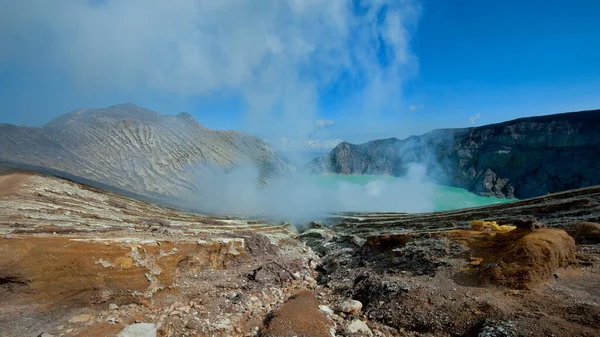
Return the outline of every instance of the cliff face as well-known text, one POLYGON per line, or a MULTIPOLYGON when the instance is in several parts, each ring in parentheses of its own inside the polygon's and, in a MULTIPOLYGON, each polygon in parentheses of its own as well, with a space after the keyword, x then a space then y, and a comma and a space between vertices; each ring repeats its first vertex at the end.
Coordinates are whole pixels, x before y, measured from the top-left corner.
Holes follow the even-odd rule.
POLYGON ((473 128, 435 130, 421 136, 413 136, 403 140, 393 138, 373 141, 358 145, 342 143, 328 154, 309 163, 309 171, 313 173, 368 174, 403 175, 410 163, 420 163, 427 167, 428 175, 440 183, 460 187, 481 195, 514 198, 527 198, 570 189, 600 184, 600 110, 595 110, 526 118, 473 128))
POLYGON ((76 180, 83 178, 87 184, 94 182, 132 192, 141 195, 161 198, 168 197, 185 197, 185 193, 192 191, 202 169, 209 167, 217 168, 226 172, 240 165, 254 166, 265 179, 272 175, 287 170, 288 166, 276 152, 258 138, 234 131, 213 131, 202 126, 185 112, 175 116, 161 114, 130 104, 121 104, 104 109, 90 110, 78 110, 61 116, 42 127, 28 127, 0 124, 0 162, 13 166, 27 168, 50 173, 76 180))

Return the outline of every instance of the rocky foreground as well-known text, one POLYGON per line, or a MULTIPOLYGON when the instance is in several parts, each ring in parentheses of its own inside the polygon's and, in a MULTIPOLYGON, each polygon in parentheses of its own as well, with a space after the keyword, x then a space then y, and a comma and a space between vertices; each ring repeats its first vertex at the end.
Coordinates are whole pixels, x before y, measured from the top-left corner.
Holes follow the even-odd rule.
POLYGON ((300 233, 291 225, 187 213, 49 176, 20 171, 3 170, 0 181, 0 336, 455 336, 596 336, 600 326, 600 228, 600 186, 523 201, 464 210, 424 214, 338 214, 302 227, 300 233))

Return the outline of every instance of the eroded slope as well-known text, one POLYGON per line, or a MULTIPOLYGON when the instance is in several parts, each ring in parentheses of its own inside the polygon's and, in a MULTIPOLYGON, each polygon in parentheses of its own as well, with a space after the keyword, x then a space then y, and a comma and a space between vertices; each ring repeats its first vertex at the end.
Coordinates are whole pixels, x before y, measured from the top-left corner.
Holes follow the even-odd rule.
POLYGON ((136 321, 153 322, 163 335, 230 334, 243 327, 245 332, 261 322, 267 311, 261 301, 272 303, 284 302, 291 281, 309 273, 310 252, 294 238, 298 234, 293 226, 229 218, 210 217, 184 212, 129 198, 57 178, 24 172, 4 171, 0 176, 0 276, 0 336, 36 336, 42 332, 71 336, 97 334, 112 336, 127 324, 136 321), (109 304, 115 305, 119 310, 108 310, 109 304), (226 296, 244 296, 233 301, 226 296), (256 302, 248 299, 258 296, 256 302))
POLYGON ((184 113, 174 116, 164 115, 130 104, 121 104, 104 109, 90 110, 78 110, 59 117, 43 127, 28 127, 0 124, 0 162, 14 166, 65 177, 90 184, 101 184, 152 197, 177 197, 182 198, 200 188, 198 181, 211 172, 202 170, 215 169, 226 172, 238 166, 244 165, 255 168, 258 177, 264 179, 287 170, 288 166, 276 152, 258 138, 234 131, 215 131, 203 127, 188 114, 184 113))

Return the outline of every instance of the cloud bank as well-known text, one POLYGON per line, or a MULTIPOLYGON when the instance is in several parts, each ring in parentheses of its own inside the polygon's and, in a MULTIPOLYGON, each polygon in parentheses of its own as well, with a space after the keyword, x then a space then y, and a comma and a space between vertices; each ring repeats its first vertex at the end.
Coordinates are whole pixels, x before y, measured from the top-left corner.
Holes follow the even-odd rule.
POLYGON ((479 118, 480 118, 481 114, 479 113, 475 114, 475 115, 470 117, 469 119, 472 126, 474 126, 479 118))
MULTIPOLYGON (((300 139, 313 130, 320 111, 319 103, 324 92, 336 89, 353 109, 346 118, 369 120, 369 116, 359 115, 390 106, 399 99, 403 81, 417 68, 417 59, 410 51, 410 32, 417 22, 421 4, 412 0, 343 1, 319 0, 180 0, 171 2, 159 0, 65 0, 57 1, 35 0, 22 1, 0 0, 0 63, 6 68, 51 72, 64 79, 75 93, 94 93, 119 92, 121 97, 133 92, 185 98, 196 97, 220 97, 224 99, 239 99, 247 117, 246 130, 265 134, 265 124, 273 125, 268 136, 288 137, 300 139)), ((32 90, 28 99, 44 98, 43 93, 32 90)))
POLYGON ((319 128, 323 128, 325 127, 334 125, 336 123, 332 120, 325 120, 321 119, 316 121, 316 126, 319 128))
MULTIPOLYGON (((68 92, 62 96, 69 100, 84 93, 91 96, 124 97, 142 92, 147 96, 173 97, 192 100, 212 99, 235 102, 246 118, 244 129, 265 139, 276 139, 284 149, 293 150, 297 147, 316 150, 329 149, 342 141, 334 133, 344 130, 348 133, 381 131, 382 127, 395 130, 399 124, 381 116, 405 106, 401 101, 403 83, 418 69, 418 61, 411 51, 410 38, 420 14, 420 3, 416 0, 130 0, 30 0, 24 1, 0 0, 0 68, 55 76, 68 92), (327 107, 327 100, 334 100, 337 111, 335 115, 327 107)), ((427 205, 427 198, 417 198, 412 191, 425 189, 415 185, 420 178, 413 177, 399 185, 382 185, 376 182, 366 187, 340 185, 334 189, 319 189, 301 179, 280 181, 268 189, 257 190, 255 173, 239 169, 226 177, 220 173, 207 174, 200 179, 201 191, 195 198, 202 208, 214 211, 239 213, 262 211, 277 214, 310 214, 340 210, 420 210, 427 205)), ((26 101, 45 102, 47 85, 27 92, 26 101)))

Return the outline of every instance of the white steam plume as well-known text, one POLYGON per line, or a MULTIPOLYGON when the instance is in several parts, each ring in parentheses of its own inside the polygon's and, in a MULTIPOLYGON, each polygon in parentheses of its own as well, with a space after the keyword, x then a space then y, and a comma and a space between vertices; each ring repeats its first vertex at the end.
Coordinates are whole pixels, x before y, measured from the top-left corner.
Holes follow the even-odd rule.
POLYGON ((334 212, 352 211, 361 212, 393 211, 400 212, 425 212, 434 210, 433 197, 435 186, 428 182, 425 167, 419 164, 409 164, 407 173, 404 177, 396 179, 385 177, 363 184, 331 180, 324 182, 327 177, 312 177, 300 174, 290 175, 270 182, 270 186, 261 189, 257 187, 258 170, 252 166, 241 166, 226 175, 219 169, 209 170, 202 168, 203 173, 198 176, 197 185, 200 192, 186 198, 197 210, 218 214, 245 216, 264 216, 281 220, 287 220, 297 224, 305 221, 318 219, 327 214, 334 212))

